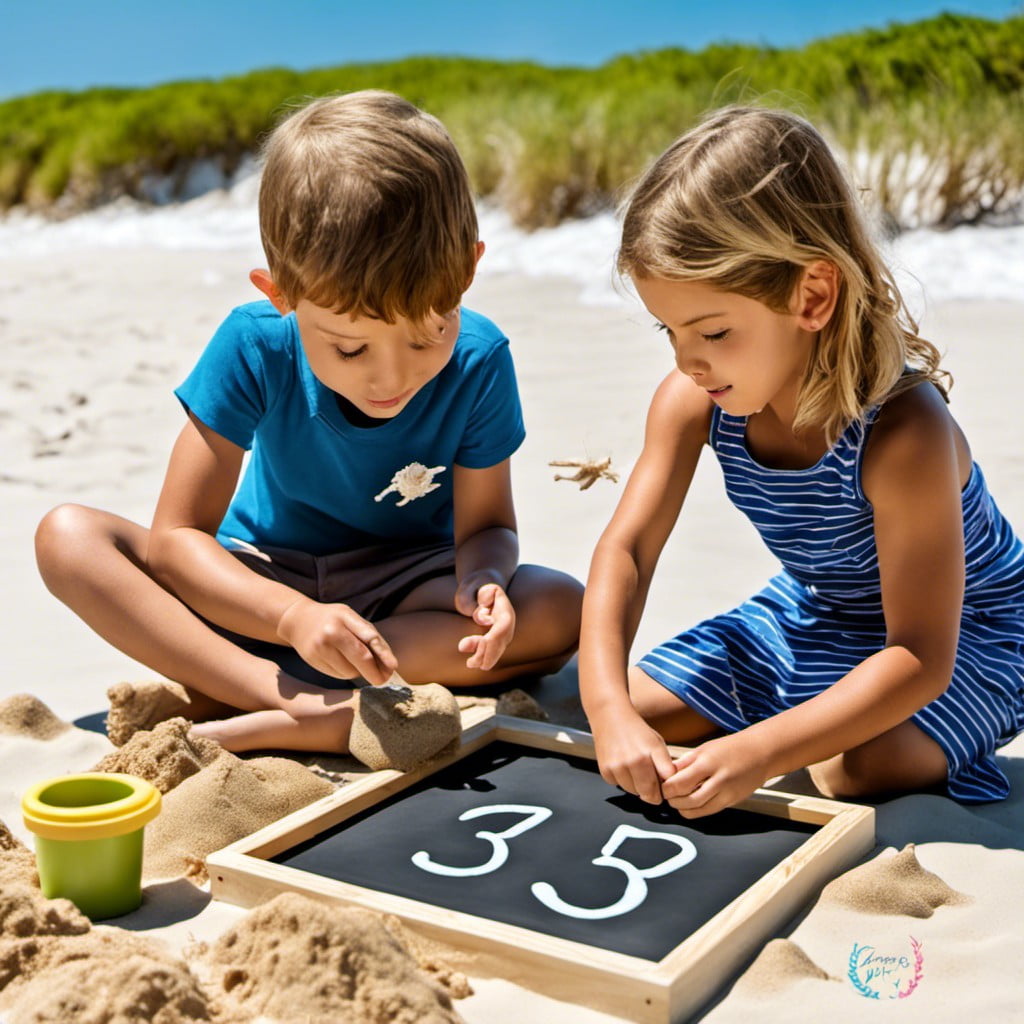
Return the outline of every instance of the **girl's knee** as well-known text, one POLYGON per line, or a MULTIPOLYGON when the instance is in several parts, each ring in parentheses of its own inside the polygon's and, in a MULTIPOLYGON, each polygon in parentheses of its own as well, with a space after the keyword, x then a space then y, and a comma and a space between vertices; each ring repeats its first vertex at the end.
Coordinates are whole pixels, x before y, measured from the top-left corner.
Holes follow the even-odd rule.
POLYGON ((888 733, 819 764, 810 766, 808 770, 817 788, 826 796, 843 799, 852 799, 928 790, 945 783, 948 773, 948 765, 945 754, 939 745, 910 722, 905 722, 888 733))
POLYGON ((709 721, 637 666, 633 666, 628 673, 628 682, 630 699, 637 713, 669 742, 680 743, 693 743, 710 737, 721 731, 714 723, 709 721))

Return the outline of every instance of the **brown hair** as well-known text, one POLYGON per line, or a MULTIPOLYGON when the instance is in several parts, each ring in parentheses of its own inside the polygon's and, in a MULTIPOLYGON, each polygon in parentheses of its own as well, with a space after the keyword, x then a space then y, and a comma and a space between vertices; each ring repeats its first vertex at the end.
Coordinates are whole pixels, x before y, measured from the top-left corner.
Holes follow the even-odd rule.
POLYGON ((627 201, 617 268, 630 276, 699 281, 758 300, 777 312, 786 312, 803 269, 817 260, 831 261, 839 270, 839 292, 835 313, 819 333, 799 396, 794 429, 813 424, 823 428, 830 443, 871 406, 926 379, 945 392, 951 378, 939 367, 938 349, 921 337, 891 274, 869 236, 857 197, 823 138, 807 121, 787 111, 734 106, 717 111, 670 146, 644 175, 627 201))
POLYGON ((302 298, 340 313, 370 316, 392 322, 400 315, 419 323, 432 312, 444 314, 455 308, 473 276, 478 228, 472 192, 465 167, 449 135, 439 121, 398 96, 384 91, 371 90, 315 99, 283 120, 266 141, 259 201, 261 237, 273 280, 292 307, 302 298))

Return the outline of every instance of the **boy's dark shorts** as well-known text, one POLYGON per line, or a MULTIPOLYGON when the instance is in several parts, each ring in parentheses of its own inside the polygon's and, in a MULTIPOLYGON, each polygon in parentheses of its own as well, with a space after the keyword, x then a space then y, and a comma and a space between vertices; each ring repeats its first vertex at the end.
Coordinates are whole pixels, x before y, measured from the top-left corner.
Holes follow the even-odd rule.
MULTIPOLYGON (((316 557, 296 550, 271 547, 257 548, 242 541, 232 541, 228 551, 254 572, 288 586, 310 598, 325 603, 344 603, 369 621, 379 621, 390 616, 405 597, 424 583, 435 578, 455 574, 455 546, 447 542, 413 545, 381 545, 316 557)), ((215 630, 254 655, 275 661, 287 673, 324 687, 346 687, 345 681, 324 674, 308 665, 289 647, 247 637, 211 624, 215 630)))

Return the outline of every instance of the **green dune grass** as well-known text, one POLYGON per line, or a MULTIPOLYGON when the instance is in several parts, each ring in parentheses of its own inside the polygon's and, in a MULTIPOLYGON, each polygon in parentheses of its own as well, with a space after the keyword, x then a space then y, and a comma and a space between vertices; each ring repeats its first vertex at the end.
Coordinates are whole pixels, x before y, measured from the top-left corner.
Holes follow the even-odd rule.
POLYGON ((307 97, 370 87, 394 90, 443 119, 460 147, 478 193, 504 206, 517 224, 531 229, 610 207, 656 154, 709 108, 729 103, 762 103, 793 108, 818 123, 855 169, 857 183, 893 229, 920 224, 950 226, 1018 210, 1024 194, 1024 15, 1000 21, 943 14, 933 19, 822 39, 797 50, 716 44, 699 52, 671 49, 621 56, 595 69, 542 67, 537 64, 431 57, 304 71, 267 69, 216 81, 183 81, 150 88, 37 93, 0 103, 0 211, 17 205, 64 215, 125 195, 146 200, 155 175, 178 195, 197 161, 213 161, 227 176, 251 153, 280 116, 307 97))

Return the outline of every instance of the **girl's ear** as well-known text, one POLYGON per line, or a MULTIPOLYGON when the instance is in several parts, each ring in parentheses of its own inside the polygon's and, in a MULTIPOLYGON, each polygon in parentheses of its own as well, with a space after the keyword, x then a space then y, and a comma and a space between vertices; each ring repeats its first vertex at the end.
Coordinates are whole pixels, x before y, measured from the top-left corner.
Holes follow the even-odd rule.
POLYGON ((291 305, 284 297, 273 280, 268 270, 262 269, 253 269, 249 275, 249 279, 255 287, 265 294, 274 306, 282 315, 286 315, 292 311, 291 305))
POLYGON ((834 313, 838 298, 840 275, 838 268, 835 264, 825 260, 818 260, 805 268, 797 287, 795 299, 795 310, 799 326, 805 330, 815 332, 824 327, 829 321, 834 313))

